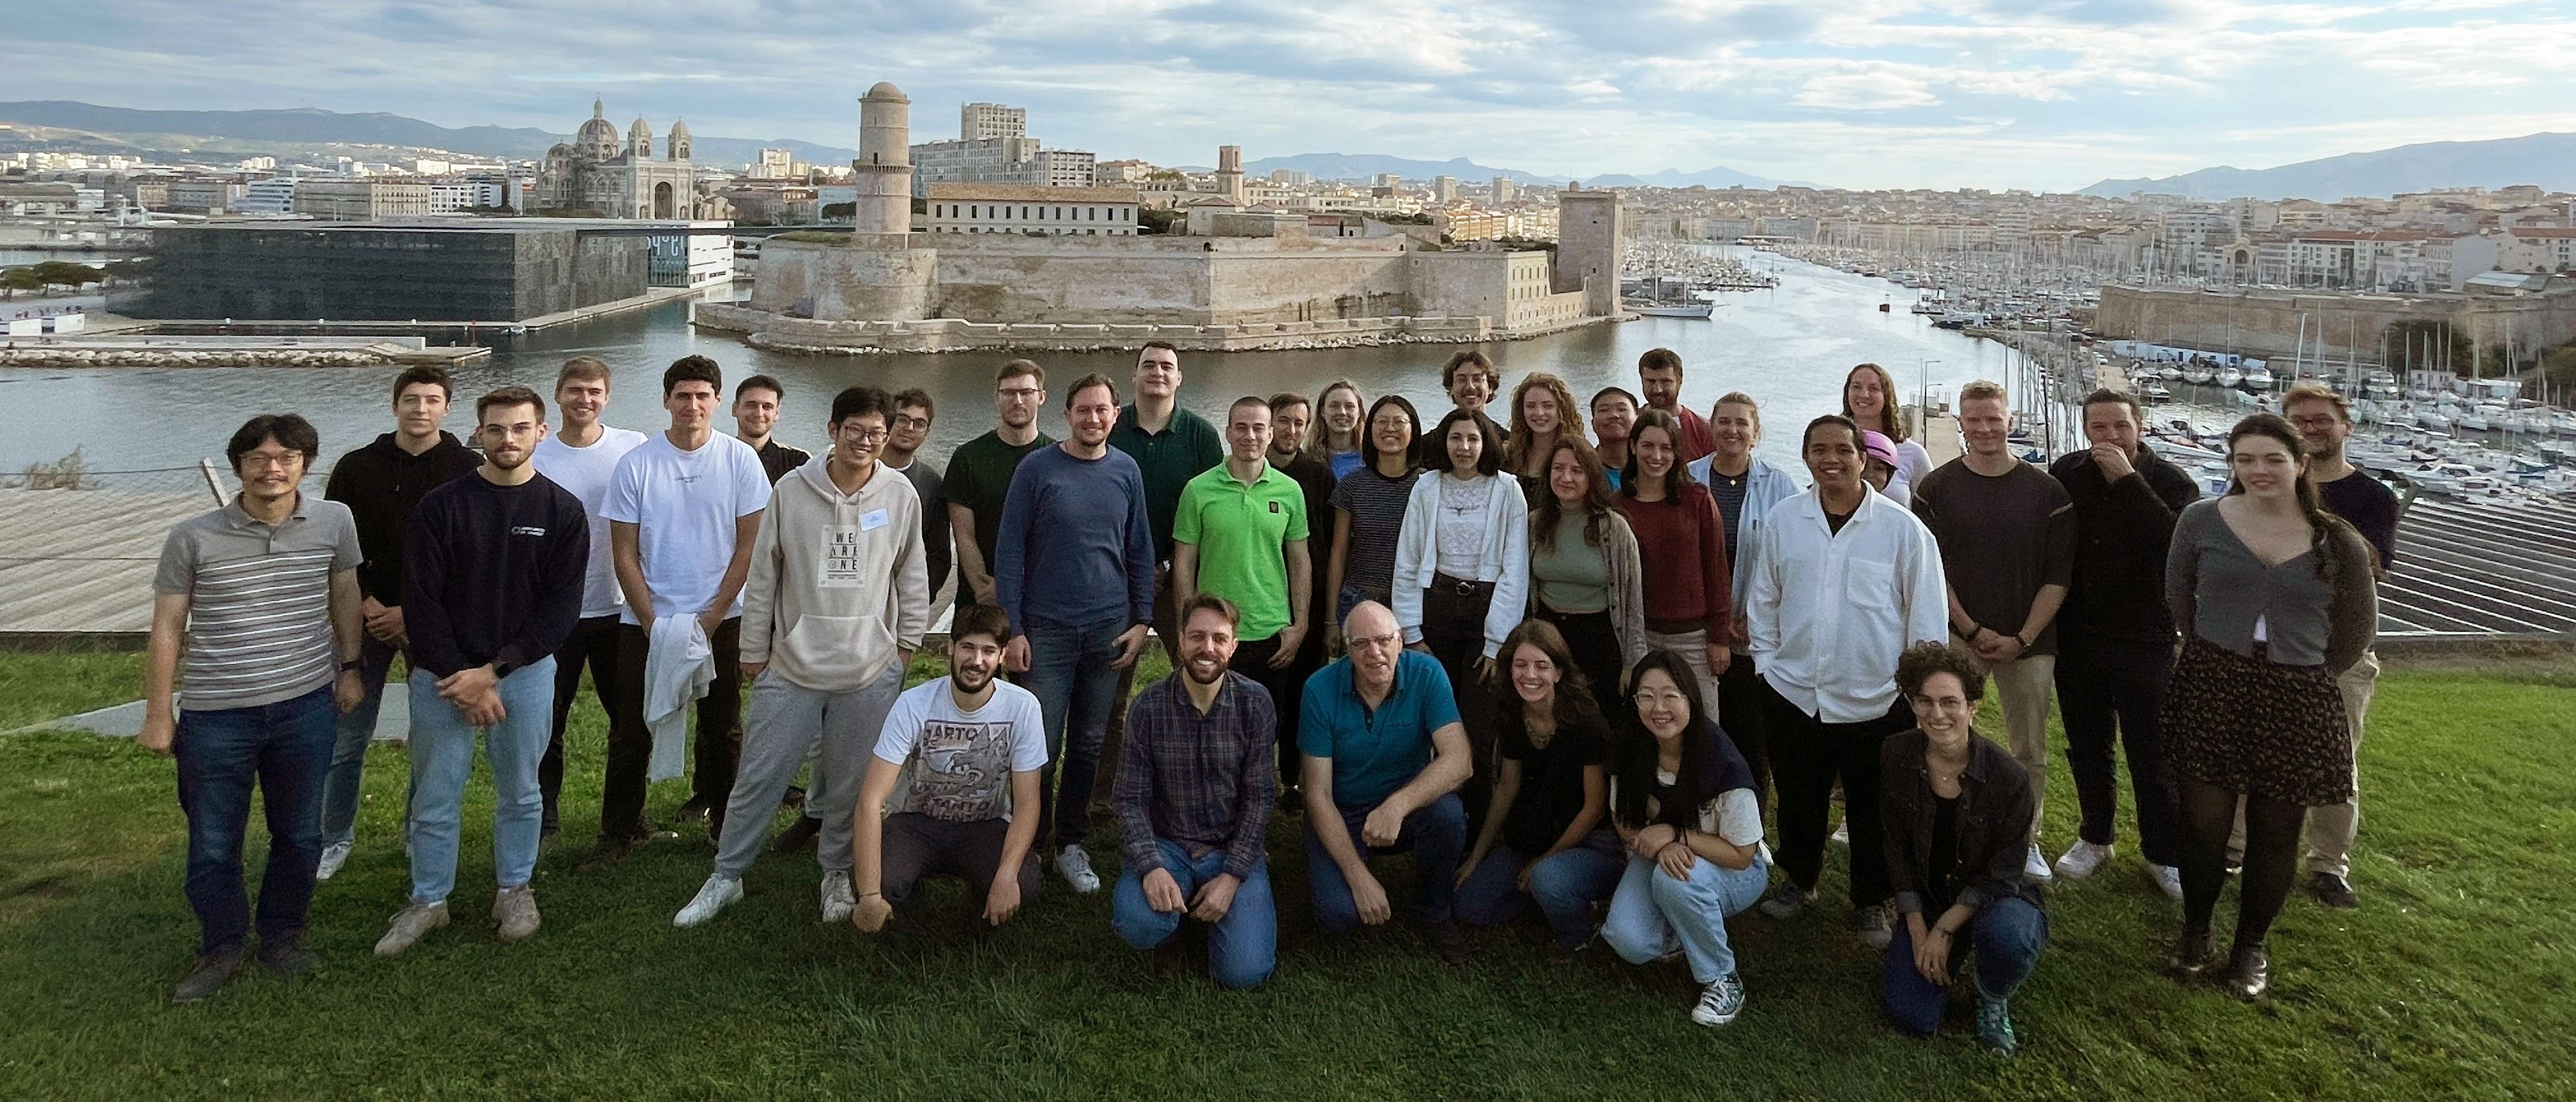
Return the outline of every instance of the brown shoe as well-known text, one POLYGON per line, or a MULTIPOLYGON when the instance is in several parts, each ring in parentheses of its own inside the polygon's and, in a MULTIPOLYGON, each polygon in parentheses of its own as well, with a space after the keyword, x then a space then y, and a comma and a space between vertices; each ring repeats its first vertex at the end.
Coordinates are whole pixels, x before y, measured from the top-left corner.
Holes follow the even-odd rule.
POLYGON ((174 988, 171 1000, 173 1004, 188 1004, 203 1001, 217 992, 240 971, 246 954, 240 945, 212 953, 201 955, 174 988))
POLYGON ((2345 877, 2321 871, 2310 874, 2308 888, 2321 904, 2340 909, 2356 909, 2361 905, 2356 894, 2345 877))

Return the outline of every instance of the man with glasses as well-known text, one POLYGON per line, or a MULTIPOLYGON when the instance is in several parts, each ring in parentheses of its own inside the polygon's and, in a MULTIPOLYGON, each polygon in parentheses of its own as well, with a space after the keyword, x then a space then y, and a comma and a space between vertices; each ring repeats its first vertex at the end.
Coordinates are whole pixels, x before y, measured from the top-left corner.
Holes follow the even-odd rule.
POLYGON ((1453 920, 1457 866, 1466 846, 1466 815, 1456 790, 1471 774, 1469 746, 1445 670, 1429 653, 1405 648, 1393 611, 1375 601, 1362 601, 1345 620, 1346 653, 1307 679, 1296 740, 1303 760, 1303 792, 1308 814, 1306 843, 1312 904, 1319 922, 1332 933, 1385 923, 1393 913, 1386 891, 1369 866, 1374 856, 1412 850, 1417 876, 1414 916, 1444 962, 1462 963, 1468 954, 1467 941, 1453 920))
POLYGON ((942 482, 960 577, 958 604, 999 605, 993 575, 994 553, 1004 501, 1016 470, 1028 455, 1056 441, 1037 429, 1036 418, 1046 399, 1045 370, 1031 360, 1015 359, 1004 363, 997 374, 995 396, 998 426, 955 449, 942 482))
POLYGON ((726 810, 736 829, 722 836, 713 873, 673 922, 682 928, 701 925, 743 895, 742 879, 762 849, 766 815, 811 753, 815 761, 810 808, 822 821, 820 910, 824 922, 845 921, 855 905, 851 886, 853 809, 874 745, 929 624, 918 500, 907 479, 878 462, 893 401, 876 387, 852 387, 831 404, 830 451, 781 479, 753 542, 741 633, 741 673, 753 687, 745 744, 726 810))
POLYGON ((168 534, 155 577, 143 719, 137 745, 177 760, 178 790, 188 825, 185 891, 202 929, 198 956, 171 999, 183 1004, 211 997, 240 970, 254 919, 242 881, 244 829, 258 788, 271 837, 256 920, 261 962, 289 977, 314 967, 304 931, 323 843, 320 810, 338 715, 349 713, 365 694, 359 673, 361 544, 348 507, 301 494, 298 486, 320 447, 313 426, 296 414, 262 414, 236 430, 225 450, 242 490, 232 503, 184 521, 168 534), (176 697, 184 655, 184 709, 176 697))
MULTIPOLYGON (((2394 565, 2394 545, 2401 507, 2394 493, 2378 480, 2356 470, 2344 452, 2352 425, 2347 401, 2337 392, 2313 382, 2296 385, 2285 394, 2283 411, 2302 437, 2311 479, 2325 508, 2353 525, 2376 552, 2376 576, 2383 582, 2394 565)), ((2360 904, 2349 882, 2351 847, 2357 835, 2359 783, 2356 764, 2355 797, 2341 804, 2316 808, 2308 816, 2306 828, 2308 888, 2315 897, 2327 906, 2350 909, 2360 904)), ((2367 651, 2338 678, 2357 761, 2379 665, 2374 651, 2367 651)))

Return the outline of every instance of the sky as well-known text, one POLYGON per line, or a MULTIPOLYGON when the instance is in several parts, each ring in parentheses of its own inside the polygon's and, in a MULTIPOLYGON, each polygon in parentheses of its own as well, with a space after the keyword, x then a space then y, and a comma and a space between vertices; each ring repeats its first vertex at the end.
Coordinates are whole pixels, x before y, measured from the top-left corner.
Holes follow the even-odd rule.
POLYGON ((1030 132, 1050 146, 1171 164, 1211 165, 1217 144, 1243 145, 1247 159, 1312 152, 1377 153, 1578 177, 1724 166, 1761 176, 1849 187, 2079 188, 2105 177, 2161 176, 2222 164, 2251 169, 2414 142, 2576 130, 2576 0, 2380 0, 2228 3, 2215 0, 1506 0, 1056 0, 1037 4, 974 0, 450 0, 435 5, 342 0, 101 0, 84 4, 29 4, 8 16, 0 99, 71 99, 132 108, 384 111, 455 127, 491 123, 570 132, 599 94, 613 119, 685 117, 696 134, 856 145, 856 97, 877 80, 893 80, 912 98, 915 141, 953 136, 958 103, 986 99, 1028 108, 1030 132))

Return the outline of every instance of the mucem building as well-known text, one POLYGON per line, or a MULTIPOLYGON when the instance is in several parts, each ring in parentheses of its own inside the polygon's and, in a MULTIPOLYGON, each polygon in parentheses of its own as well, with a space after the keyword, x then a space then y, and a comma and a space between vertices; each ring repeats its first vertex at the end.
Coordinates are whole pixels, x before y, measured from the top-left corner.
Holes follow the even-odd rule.
POLYGON ((211 225, 156 228, 157 264, 150 292, 129 310, 136 317, 163 319, 510 322, 607 303, 647 293, 650 261, 645 236, 584 232, 566 227, 309 225, 211 225))

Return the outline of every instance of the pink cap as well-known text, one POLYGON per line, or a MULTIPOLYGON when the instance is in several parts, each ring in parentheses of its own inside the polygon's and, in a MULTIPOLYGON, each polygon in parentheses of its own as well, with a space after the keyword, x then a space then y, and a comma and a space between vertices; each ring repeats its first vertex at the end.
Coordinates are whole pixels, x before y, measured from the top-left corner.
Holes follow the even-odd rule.
POLYGON ((1895 444, 1884 433, 1865 430, 1862 434, 1863 451, 1870 457, 1884 462, 1893 467, 1899 466, 1899 455, 1895 444))

